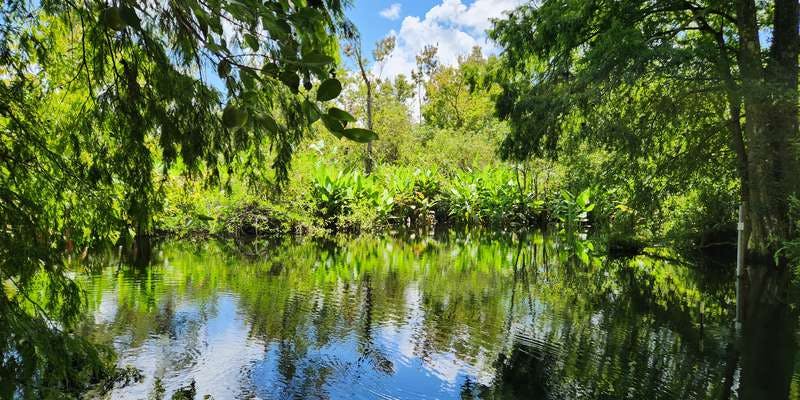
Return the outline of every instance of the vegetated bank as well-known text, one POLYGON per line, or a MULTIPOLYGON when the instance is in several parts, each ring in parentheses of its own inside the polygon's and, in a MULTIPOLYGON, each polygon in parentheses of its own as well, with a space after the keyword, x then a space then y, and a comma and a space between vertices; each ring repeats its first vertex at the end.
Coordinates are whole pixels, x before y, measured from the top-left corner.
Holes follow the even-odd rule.
MULTIPOLYGON (((708 168, 678 177, 689 165, 666 178, 655 175, 660 163, 630 162, 613 148, 595 146, 574 136, 564 136, 558 146, 563 150, 557 158, 544 155, 521 161, 502 161, 500 151, 510 131, 509 124, 497 117, 495 104, 501 91, 494 75, 499 63, 495 57, 484 57, 478 47, 455 66, 439 65, 435 48, 428 48, 419 67, 429 73, 410 83, 404 75, 373 81, 371 120, 379 137, 371 147, 338 139, 321 123, 315 124, 314 134, 298 144, 287 184, 279 189, 267 182, 274 181, 269 172, 253 171, 234 165, 215 179, 223 185, 207 185, 195 176, 187 176, 180 162, 164 178, 164 209, 155 216, 155 231, 178 236, 211 234, 224 236, 298 234, 317 236, 339 232, 358 233, 391 230, 474 226, 503 230, 521 230, 559 224, 559 229, 576 224, 605 238, 611 251, 634 252, 646 245, 666 245, 694 251, 734 245, 738 187, 736 178, 724 168, 708 168), (372 160, 373 170, 368 176, 364 170, 365 159, 372 160), (414 93, 419 87, 426 89, 421 102, 414 93)), ((354 72, 338 71, 345 88, 338 102, 356 120, 366 120, 365 85, 354 72)))

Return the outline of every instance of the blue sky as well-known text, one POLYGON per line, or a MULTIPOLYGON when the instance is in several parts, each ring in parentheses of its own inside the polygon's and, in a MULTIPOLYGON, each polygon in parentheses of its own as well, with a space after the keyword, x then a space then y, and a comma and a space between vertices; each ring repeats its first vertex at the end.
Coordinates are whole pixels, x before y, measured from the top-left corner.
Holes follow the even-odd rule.
POLYGON ((490 19, 502 17, 505 12, 524 2, 523 0, 354 0, 354 6, 347 11, 348 16, 356 25, 361 33, 365 55, 370 54, 376 42, 386 36, 393 35, 397 37, 397 48, 382 70, 383 77, 391 77, 401 73, 409 74, 414 65, 414 56, 427 44, 439 45, 440 62, 450 65, 455 63, 459 55, 467 54, 473 46, 478 45, 484 48, 484 54, 496 53, 499 49, 486 38, 485 32, 491 25, 490 19))

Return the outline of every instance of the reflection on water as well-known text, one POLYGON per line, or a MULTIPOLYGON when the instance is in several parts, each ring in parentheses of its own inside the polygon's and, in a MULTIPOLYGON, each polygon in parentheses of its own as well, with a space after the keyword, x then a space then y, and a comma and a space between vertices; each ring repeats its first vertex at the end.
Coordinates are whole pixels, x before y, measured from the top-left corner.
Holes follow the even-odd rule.
POLYGON ((592 260, 588 264, 563 256, 552 241, 537 235, 524 238, 463 238, 440 241, 358 238, 336 244, 291 243, 232 250, 229 243, 170 243, 159 246, 149 267, 112 266, 80 278, 88 293, 90 308, 83 331, 118 350, 120 366, 132 365, 145 373, 143 382, 114 390, 109 398, 169 397, 173 392, 194 382, 197 397, 230 398, 453 398, 552 399, 573 398, 692 399, 719 398, 739 386, 741 372, 731 358, 729 329, 733 299, 731 280, 709 277, 664 260, 643 258, 622 261, 592 260))

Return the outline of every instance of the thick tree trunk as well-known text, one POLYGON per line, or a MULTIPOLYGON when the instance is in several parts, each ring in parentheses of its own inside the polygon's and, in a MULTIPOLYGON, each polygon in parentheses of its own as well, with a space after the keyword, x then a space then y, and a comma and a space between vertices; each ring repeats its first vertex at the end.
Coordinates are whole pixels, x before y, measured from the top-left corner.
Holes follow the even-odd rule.
POLYGON ((756 7, 753 0, 739 0, 737 10, 737 21, 740 41, 739 58, 745 114, 744 130, 748 146, 747 167, 751 231, 749 247, 753 254, 770 257, 784 241, 794 237, 791 221, 787 217, 790 196, 797 193, 800 179, 800 165, 796 144, 798 137, 797 82, 798 68, 798 0, 776 0, 772 46, 767 68, 763 68, 756 18, 756 7))

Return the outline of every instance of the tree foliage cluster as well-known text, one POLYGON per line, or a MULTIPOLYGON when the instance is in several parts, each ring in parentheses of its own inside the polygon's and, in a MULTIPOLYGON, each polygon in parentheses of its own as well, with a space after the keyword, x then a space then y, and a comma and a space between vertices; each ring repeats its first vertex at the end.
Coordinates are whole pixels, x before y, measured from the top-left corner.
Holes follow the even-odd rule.
POLYGON ((769 255, 799 234, 787 216, 791 197, 800 191, 800 158, 798 124, 798 54, 800 47, 797 0, 756 1, 752 0, 707 1, 666 0, 648 1, 586 1, 550 0, 521 6, 503 20, 497 21, 491 35, 504 48, 502 74, 503 92, 497 103, 499 115, 510 122, 512 130, 501 146, 502 155, 511 159, 574 154, 575 142, 614 152, 600 169, 624 178, 622 182, 609 176, 610 181, 649 193, 650 201, 693 188, 709 188, 727 192, 732 175, 738 185, 737 198, 745 207, 747 237, 752 252, 769 255))
POLYGON ((350 118, 327 105, 342 92, 334 71, 338 58, 337 36, 349 37, 358 34, 344 17, 345 2, 338 0, 255 1, 200 0, 159 2, 76 0, 25 1, 13 0, 0 4, 0 279, 5 287, 0 296, 0 362, 2 398, 15 393, 30 397, 79 392, 103 379, 107 359, 72 330, 82 300, 78 288, 64 275, 67 258, 86 258, 89 247, 105 244, 123 244, 154 231, 152 221, 163 205, 166 172, 179 162, 185 173, 217 184, 234 167, 261 181, 273 169, 272 182, 285 183, 293 151, 319 119, 326 121, 335 135, 371 140, 373 132, 345 126, 350 118), (40 284, 42 273, 50 277, 47 285, 40 284))

